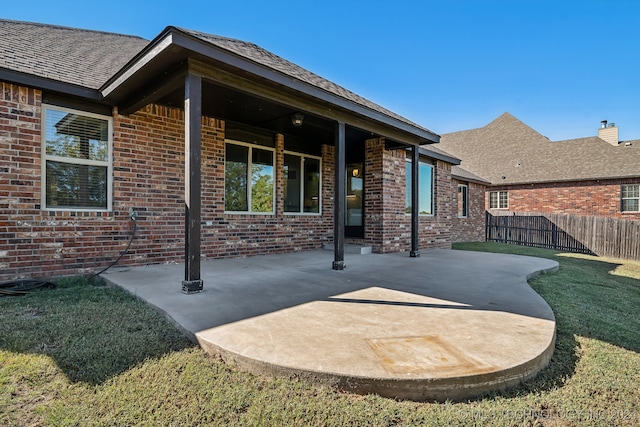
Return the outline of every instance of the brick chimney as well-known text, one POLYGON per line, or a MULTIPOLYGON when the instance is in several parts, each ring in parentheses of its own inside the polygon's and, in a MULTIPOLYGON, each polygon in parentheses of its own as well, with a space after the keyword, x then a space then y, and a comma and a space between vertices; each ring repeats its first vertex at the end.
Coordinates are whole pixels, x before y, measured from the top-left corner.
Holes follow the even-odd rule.
POLYGON ((598 130, 598 137, 602 139, 610 144, 614 146, 618 146, 619 140, 619 136, 618 127, 615 126, 615 123, 607 123, 607 120, 601 121, 601 126, 598 130))

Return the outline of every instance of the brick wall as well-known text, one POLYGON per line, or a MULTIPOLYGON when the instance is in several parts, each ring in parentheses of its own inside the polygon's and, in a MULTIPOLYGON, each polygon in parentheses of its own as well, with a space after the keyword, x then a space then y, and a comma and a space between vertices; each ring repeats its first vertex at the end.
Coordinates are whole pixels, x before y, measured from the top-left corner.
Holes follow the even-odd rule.
MULTIPOLYGON (((373 251, 380 253, 402 252, 411 250, 411 217, 405 213, 405 174, 406 152, 402 150, 386 150, 384 138, 377 138, 366 141, 365 147, 365 235, 364 242, 372 246, 373 251)), ((451 178, 451 165, 438 161, 435 166, 435 183, 434 216, 420 216, 419 231, 419 245, 421 249, 430 248, 450 248, 452 221, 456 214, 456 206, 453 197, 451 178)))
POLYGON ((131 230, 131 223, 121 218, 128 218, 128 212, 121 212, 115 208, 113 213, 79 212, 46 212, 41 210, 41 92, 33 89, 2 83, 0 93, 0 172, 2 176, 0 183, 0 281, 22 277, 37 277, 81 273, 106 265, 116 257, 125 246, 131 230))
POLYGON ((640 178, 633 179, 599 180, 541 184, 532 184, 512 186, 497 186, 488 188, 485 203, 488 210, 489 206, 489 196, 488 191, 508 191, 509 211, 524 212, 532 212, 603 216, 631 219, 640 219, 640 213, 621 212, 621 184, 640 184, 640 178))
MULTIPOLYGON (((40 210, 41 161, 41 92, 8 84, 2 84, 0 95, 0 168, 3 177, 0 183, 0 281, 29 277, 49 277, 89 273, 108 265, 125 249, 133 228, 129 215, 130 208, 138 213, 136 239, 121 264, 136 265, 182 261, 184 252, 184 116, 181 110, 151 105, 129 116, 114 114, 113 212, 49 212, 40 210)), ((204 116, 202 127, 202 258, 239 256, 313 249, 332 239, 333 147, 323 145, 323 195, 321 215, 285 215, 282 194, 283 136, 276 136, 276 187, 277 201, 275 215, 224 214, 224 122, 204 116)))
MULTIPOLYGON (((107 266, 127 247, 134 225, 130 218, 130 209, 138 212, 136 237, 128 253, 120 262, 124 265, 182 262, 184 253, 184 117, 182 110, 150 105, 129 116, 120 115, 114 108, 113 211, 106 212, 41 211, 41 95, 39 91, 4 83, 0 83, 0 237, 0 281, 31 277, 51 277, 90 273, 107 266)), ((206 259, 315 249, 333 240, 334 146, 322 145, 322 213, 318 215, 285 215, 283 195, 283 155, 285 140, 282 135, 275 135, 276 159, 276 203, 274 215, 244 214, 225 214, 224 209, 224 122, 214 118, 202 117, 202 256, 206 259)), ((366 141, 365 240, 379 252, 409 251, 411 234, 410 217, 405 214, 405 153, 401 150, 386 150, 383 138, 366 141)), ((438 161, 435 168, 436 191, 434 216, 420 217, 420 247, 450 247, 452 225, 456 215, 456 204, 449 165, 438 161)))
POLYGON ((462 242, 485 241, 485 194, 486 186, 470 182, 460 181, 453 179, 453 190, 455 195, 457 195, 457 188, 458 184, 463 184, 468 186, 468 214, 466 218, 460 218, 456 216, 453 220, 452 233, 452 242, 462 242))

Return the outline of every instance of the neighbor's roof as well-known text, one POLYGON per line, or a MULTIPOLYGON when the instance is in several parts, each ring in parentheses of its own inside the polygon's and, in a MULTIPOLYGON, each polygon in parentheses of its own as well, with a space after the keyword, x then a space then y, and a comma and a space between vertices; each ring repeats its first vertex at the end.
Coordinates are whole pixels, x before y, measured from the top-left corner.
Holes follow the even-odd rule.
POLYGON ((491 183, 484 179, 476 175, 457 165, 453 165, 451 171, 452 177, 461 181, 466 181, 484 185, 490 185, 491 183))
POLYGON ((137 53, 150 42, 139 37, 58 26, 0 19, 0 68, 92 89, 97 89, 109 78, 121 68, 137 53))
POLYGON ((453 155, 461 159, 465 169, 488 180, 494 185, 623 178, 640 176, 640 141, 628 141, 631 145, 622 144, 614 146, 595 136, 556 142, 551 141, 510 114, 505 113, 482 128, 445 134, 441 136, 440 147, 453 155))

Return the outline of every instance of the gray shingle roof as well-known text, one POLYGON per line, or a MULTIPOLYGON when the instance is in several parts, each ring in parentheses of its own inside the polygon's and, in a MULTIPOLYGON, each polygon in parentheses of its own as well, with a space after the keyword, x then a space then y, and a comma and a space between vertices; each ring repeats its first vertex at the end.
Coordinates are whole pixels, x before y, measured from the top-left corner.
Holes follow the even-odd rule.
POLYGON ((147 45, 149 42, 139 37, 42 24, 0 19, 0 68, 94 89, 98 88, 110 77, 122 67, 137 53, 147 45))
MULTIPOLYGON (((0 19, 0 68, 97 90, 149 44, 150 42, 140 37, 36 23, 24 22, 0 19)), ((191 30, 177 29, 200 40, 318 88, 427 132, 433 132, 344 88, 270 52, 252 43, 191 30)))
POLYGON ((491 183, 484 179, 472 173, 457 165, 453 165, 451 171, 452 177, 459 180, 473 182, 486 185, 488 185, 491 183))
POLYGON ((488 180, 493 184, 512 184, 634 177, 640 176, 640 141, 629 146, 614 146, 595 136, 556 142, 551 141, 507 112, 484 127, 442 135, 439 146, 453 155, 460 158, 465 169, 488 180))
POLYGON ((433 132, 387 109, 352 92, 299 66, 264 49, 253 43, 204 33, 197 31, 181 28, 177 29, 205 42, 209 43, 286 75, 368 108, 428 132, 433 132))

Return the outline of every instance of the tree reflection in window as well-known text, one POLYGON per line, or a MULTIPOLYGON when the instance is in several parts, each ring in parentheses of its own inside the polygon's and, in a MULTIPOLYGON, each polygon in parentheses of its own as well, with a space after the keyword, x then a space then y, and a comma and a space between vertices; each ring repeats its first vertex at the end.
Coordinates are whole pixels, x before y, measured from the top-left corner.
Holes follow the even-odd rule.
POLYGON ((273 212, 274 194, 274 188, 273 151, 250 146, 227 143, 225 158, 225 210, 232 212, 253 212, 268 213, 273 212), (251 170, 250 178, 248 175, 251 170))
POLYGON ((273 212, 274 179, 273 168, 273 152, 261 149, 253 148, 252 150, 251 207, 251 212, 273 212))
POLYGON ((248 167, 248 147, 231 144, 226 144, 226 151, 225 174, 225 210, 230 211, 248 211, 247 179, 248 167))

